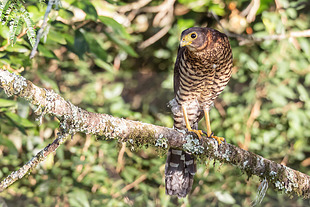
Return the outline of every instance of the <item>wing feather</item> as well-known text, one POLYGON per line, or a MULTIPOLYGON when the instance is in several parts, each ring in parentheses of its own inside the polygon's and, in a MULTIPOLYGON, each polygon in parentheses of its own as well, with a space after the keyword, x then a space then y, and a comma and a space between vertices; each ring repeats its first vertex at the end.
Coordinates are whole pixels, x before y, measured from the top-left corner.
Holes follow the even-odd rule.
POLYGON ((174 68, 174 95, 176 96, 178 89, 179 91, 180 81, 180 70, 179 66, 180 60, 182 56, 182 54, 184 51, 184 49, 179 46, 178 50, 177 57, 174 68))

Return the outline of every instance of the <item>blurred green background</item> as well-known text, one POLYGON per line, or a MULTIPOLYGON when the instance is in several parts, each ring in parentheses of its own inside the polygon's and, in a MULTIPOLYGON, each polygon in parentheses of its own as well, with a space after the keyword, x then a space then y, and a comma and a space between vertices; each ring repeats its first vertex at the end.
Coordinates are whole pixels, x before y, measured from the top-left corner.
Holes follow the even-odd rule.
MULTIPOLYGON (((184 29, 194 26, 207 26, 223 31, 223 27, 240 38, 230 38, 234 57, 233 75, 228 85, 215 103, 215 107, 211 111, 211 126, 216 135, 225 137, 228 142, 310 175, 310 102, 309 98, 310 80, 310 42, 308 37, 292 37, 275 40, 269 39, 273 35, 288 34, 292 32, 310 30, 310 1, 266 0, 243 1, 204 0, 124 1, 90 1, 62 0, 62 7, 55 7, 49 15, 48 25, 38 48, 38 53, 33 60, 29 58, 34 38, 28 25, 33 24, 36 32, 41 25, 47 5, 42 1, 29 0, 24 2, 11 1, 12 5, 22 5, 29 13, 30 23, 24 11, 16 31, 12 36, 12 25, 19 14, 17 6, 7 7, 12 10, 2 14, 0 30, 0 66, 21 74, 38 86, 54 90, 76 105, 87 110, 163 126, 172 127, 173 123, 167 102, 173 98, 173 70, 180 34, 184 29), (248 41, 242 37, 251 35, 266 39, 260 42, 248 41)), ((172 198, 165 195, 164 184, 164 172, 165 156, 159 156, 155 148, 151 147, 133 151, 115 140, 97 141, 95 136, 76 134, 30 174, 0 194, 0 204, 5 203, 9 206, 199 206, 249 206, 255 197, 260 181, 257 177, 248 178, 244 173, 232 166, 211 161, 199 164, 191 195, 185 199, 172 198)), ((24 100, 13 97, 8 98, 0 89, 0 179, 6 177, 11 171, 16 170, 54 139, 59 123, 54 117, 45 116, 41 125, 35 119, 34 108, 24 100)), ((297 197, 291 198, 269 187, 261 206, 310 206, 309 201, 297 197)), ((206 128, 202 121, 200 128, 206 128)))

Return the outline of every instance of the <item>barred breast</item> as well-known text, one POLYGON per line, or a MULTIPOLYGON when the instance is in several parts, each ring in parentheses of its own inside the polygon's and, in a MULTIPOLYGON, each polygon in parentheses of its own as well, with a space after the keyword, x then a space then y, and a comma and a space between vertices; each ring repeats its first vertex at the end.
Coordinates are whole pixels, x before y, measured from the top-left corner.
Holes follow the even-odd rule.
MULTIPOLYGON (((232 68, 232 55, 230 47, 215 51, 211 50, 207 53, 204 54, 207 58, 196 57, 192 57, 186 49, 182 54, 178 62, 179 78, 178 90, 176 91, 175 98, 175 104, 186 107, 189 121, 192 128, 196 129, 199 121, 203 115, 203 109, 210 110, 211 106, 213 105, 214 101, 223 90, 227 84, 231 76, 232 68)), ((174 127, 178 129, 184 129, 186 126, 181 108, 180 106, 174 115, 174 127)))

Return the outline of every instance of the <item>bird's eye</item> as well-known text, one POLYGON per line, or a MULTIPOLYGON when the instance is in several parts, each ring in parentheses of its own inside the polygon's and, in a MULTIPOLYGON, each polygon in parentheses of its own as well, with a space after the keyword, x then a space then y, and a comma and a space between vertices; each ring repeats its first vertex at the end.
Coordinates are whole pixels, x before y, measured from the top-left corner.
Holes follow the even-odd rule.
POLYGON ((191 36, 192 39, 195 39, 196 38, 196 34, 194 33, 192 33, 191 36))

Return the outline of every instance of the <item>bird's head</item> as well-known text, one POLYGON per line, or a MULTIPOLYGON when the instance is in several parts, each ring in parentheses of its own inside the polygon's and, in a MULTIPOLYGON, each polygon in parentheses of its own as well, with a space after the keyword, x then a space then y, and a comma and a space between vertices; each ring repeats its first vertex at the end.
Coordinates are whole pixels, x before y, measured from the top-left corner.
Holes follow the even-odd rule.
POLYGON ((203 50, 207 48, 212 48, 217 47, 219 42, 225 42, 224 38, 225 39, 226 35, 214 29, 209 28, 205 27, 193 27, 183 31, 181 35, 180 46, 181 48, 184 47, 188 48, 190 51, 197 52, 203 50))
POLYGON ((205 41, 205 37, 206 35, 204 30, 203 29, 205 28, 194 27, 192 28, 190 28, 183 31, 181 35, 180 47, 185 47, 192 51, 195 51, 203 45, 204 45, 205 41))

